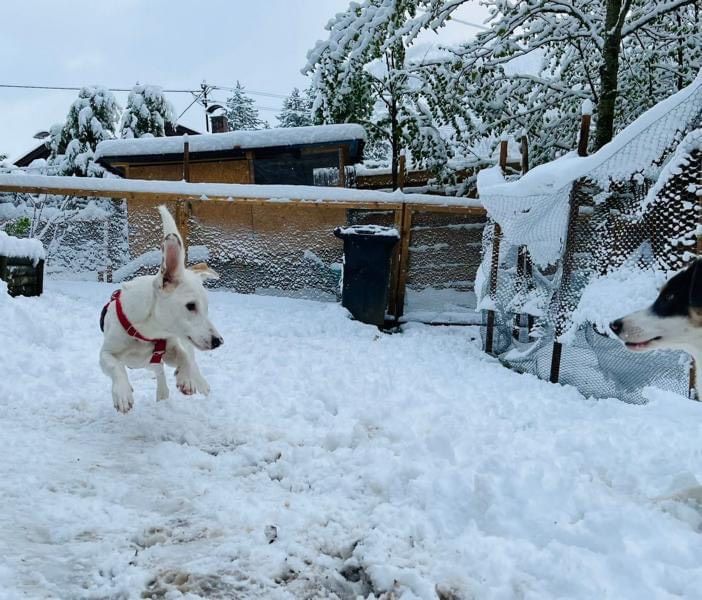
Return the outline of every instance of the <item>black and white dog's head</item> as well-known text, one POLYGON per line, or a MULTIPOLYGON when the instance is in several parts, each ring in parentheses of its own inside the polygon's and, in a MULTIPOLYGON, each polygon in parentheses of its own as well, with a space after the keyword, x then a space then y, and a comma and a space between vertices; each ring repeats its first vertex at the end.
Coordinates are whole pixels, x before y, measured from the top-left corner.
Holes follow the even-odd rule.
POLYGON ((635 312, 610 323, 610 328, 625 344, 628 349, 634 351, 643 351, 655 349, 665 349, 682 350, 695 354, 702 352, 702 259, 697 259, 694 263, 670 279, 663 288, 654 303, 646 309, 635 312))

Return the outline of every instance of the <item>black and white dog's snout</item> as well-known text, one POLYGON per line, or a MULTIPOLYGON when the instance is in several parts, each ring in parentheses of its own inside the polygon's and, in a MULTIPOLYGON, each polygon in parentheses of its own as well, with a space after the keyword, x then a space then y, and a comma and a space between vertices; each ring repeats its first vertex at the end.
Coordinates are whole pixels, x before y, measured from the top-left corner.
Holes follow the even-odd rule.
POLYGON ((619 335, 622 331, 623 327, 623 320, 621 319, 616 319, 609 324, 609 326, 611 330, 615 335, 619 335))
POLYGON ((224 342, 223 338, 220 336, 212 336, 211 341, 211 349, 215 349, 223 344, 224 342))

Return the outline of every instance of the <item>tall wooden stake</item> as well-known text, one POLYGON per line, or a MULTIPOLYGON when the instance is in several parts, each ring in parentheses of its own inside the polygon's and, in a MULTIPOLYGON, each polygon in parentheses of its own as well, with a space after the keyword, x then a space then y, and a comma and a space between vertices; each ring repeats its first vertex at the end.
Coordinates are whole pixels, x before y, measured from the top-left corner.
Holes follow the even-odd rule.
MULTIPOLYGON (((500 245, 501 237, 501 226, 495 221, 493 234, 489 283, 489 294, 491 298, 495 297, 497 290, 497 282, 499 266, 500 245)), ((487 310, 487 316, 485 346, 485 353, 493 353, 494 345, 495 310, 487 310)), ((499 165, 504 174, 507 165, 508 149, 508 141, 504 139, 500 142, 499 165)))
POLYGON ((189 150, 189 142, 186 134, 185 138, 183 152, 183 180, 189 183, 190 179, 190 173, 189 150))
POLYGON ((176 223, 183 242, 185 255, 187 264, 187 256, 189 244, 189 219, 191 212, 191 203, 186 200, 178 200, 176 203, 175 218, 176 223))
POLYGON ((340 146, 338 150, 338 166, 339 172, 338 187, 346 187, 346 169, 345 171, 347 161, 346 150, 346 146, 340 146))
POLYGON ((401 154, 399 158, 398 177, 398 187, 402 192, 405 186, 406 170, 406 158, 405 154, 401 154))
MULTIPOLYGON (((562 276, 558 292, 559 298, 557 305, 558 317, 564 309, 561 296, 569 282, 572 271, 574 267, 573 262, 575 251, 577 227, 577 222, 579 215, 580 199, 579 189, 581 182, 577 181, 572 184, 568 225, 562 262, 562 276)), ((578 155, 582 157, 587 156, 587 151, 591 120, 589 103, 583 105, 580 132, 578 143, 578 155)), ((560 377, 560 366, 562 355, 562 344, 554 340, 549 381, 557 383, 560 377)), ((556 340, 562 333, 559 321, 555 328, 554 335, 556 340)))

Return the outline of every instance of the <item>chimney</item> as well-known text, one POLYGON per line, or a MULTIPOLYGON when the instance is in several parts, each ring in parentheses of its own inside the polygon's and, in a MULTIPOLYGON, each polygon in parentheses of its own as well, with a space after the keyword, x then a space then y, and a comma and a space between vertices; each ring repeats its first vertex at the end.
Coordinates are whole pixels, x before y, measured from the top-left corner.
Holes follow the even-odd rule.
POLYGON ((229 131, 229 124, 226 115, 210 115, 211 131, 213 133, 224 133, 229 131))

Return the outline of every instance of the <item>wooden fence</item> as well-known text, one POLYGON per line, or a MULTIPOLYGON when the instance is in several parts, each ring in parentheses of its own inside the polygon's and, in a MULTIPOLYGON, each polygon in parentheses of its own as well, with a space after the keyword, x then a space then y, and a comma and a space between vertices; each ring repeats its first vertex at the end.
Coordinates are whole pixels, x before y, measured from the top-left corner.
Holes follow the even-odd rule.
MULTIPOLYGON (((144 182, 133 180, 105 180, 32 176, 14 177, 0 175, 0 192, 40 194, 80 197, 110 198, 127 202, 130 253, 133 257, 158 245, 154 227, 158 227, 157 205, 166 204, 174 215, 187 245, 211 245, 216 241, 232 241, 230 247, 217 254, 218 260, 231 262, 238 242, 248 247, 248 259, 257 259, 255 254, 263 248, 272 262, 285 253, 298 255, 310 251, 328 261, 340 260, 341 244, 331 235, 335 226, 356 222, 371 222, 395 226, 402 236, 392 260, 392 274, 388 312, 398 319, 403 316, 408 285, 417 287, 458 285, 464 291, 471 289, 472 280, 480 260, 482 228, 486 219, 485 211, 475 200, 363 191, 329 189, 329 198, 324 198, 325 188, 291 187, 274 193, 287 196, 292 191, 296 197, 265 197, 266 187, 251 185, 214 185, 173 182, 144 182)), ((250 260, 241 269, 252 268, 250 260)))

